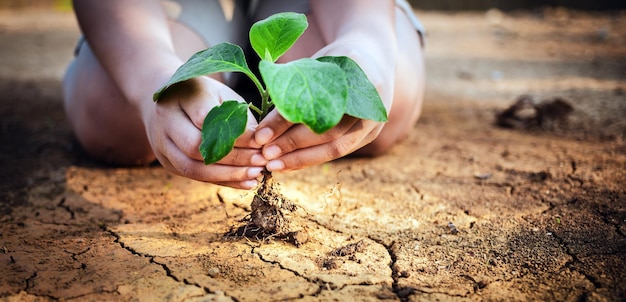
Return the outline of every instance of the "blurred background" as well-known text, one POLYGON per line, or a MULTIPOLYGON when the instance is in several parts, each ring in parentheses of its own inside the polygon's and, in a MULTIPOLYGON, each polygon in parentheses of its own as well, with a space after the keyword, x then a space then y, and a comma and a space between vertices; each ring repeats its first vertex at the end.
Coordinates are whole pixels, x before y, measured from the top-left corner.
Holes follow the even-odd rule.
POLYGON ((48 8, 53 7, 59 9, 71 9, 71 5, 72 1, 70 0, 0 0, 0 9, 16 9, 36 7, 43 8, 48 8))
POLYGON ((614 0, 441 0, 437 1, 425 0, 408 0, 414 7, 423 10, 482 10, 492 8, 497 8, 503 10, 530 9, 550 6, 554 6, 588 10, 603 10, 622 9, 626 8, 626 1, 614 0))
MULTIPOLYGON (((440 0, 436 1, 428 0, 408 0, 414 7, 423 10, 482 10, 492 8, 497 8, 503 10, 528 9, 550 6, 555 6, 587 10, 601 10, 626 9, 626 1, 622 0, 440 0)), ((44 7, 71 8, 71 0, 0 0, 0 8, 22 8, 36 6, 44 7)))

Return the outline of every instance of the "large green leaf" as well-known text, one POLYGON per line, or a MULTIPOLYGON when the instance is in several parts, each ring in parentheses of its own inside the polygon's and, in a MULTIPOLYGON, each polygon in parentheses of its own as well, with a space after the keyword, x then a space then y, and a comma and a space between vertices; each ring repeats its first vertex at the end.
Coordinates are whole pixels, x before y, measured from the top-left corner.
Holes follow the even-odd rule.
POLYGON ((157 101, 165 90, 173 84, 187 80, 196 77, 209 74, 221 72, 242 72, 250 76, 254 76, 247 65, 243 51, 239 46, 228 43, 221 43, 210 48, 199 52, 193 55, 187 62, 180 66, 168 82, 153 95, 153 100, 157 101))
POLYGON ((386 109, 375 87, 369 80, 366 75, 356 62, 348 57, 340 56, 342 57, 327 56, 318 58, 319 61, 333 63, 339 66, 344 72, 349 86, 346 109, 346 114, 362 119, 366 119, 381 122, 388 121, 386 109))
POLYGON ((214 107, 205 118, 202 129, 202 141, 200 147, 200 152, 204 159, 204 163, 208 165, 217 162, 226 156, 233 149, 235 142, 244 132, 246 127, 248 114, 247 109, 249 105, 232 100, 223 102, 220 106, 214 107))
POLYGON ((283 12, 271 16, 252 25, 249 34, 251 45, 260 58, 267 61, 274 62, 288 50, 304 32, 308 26, 308 23, 305 15, 291 12, 283 12))
POLYGON ((260 71, 274 105, 284 118, 294 123, 302 123, 306 125, 316 133, 323 133, 339 123, 344 114, 346 108, 347 82, 343 72, 336 64, 323 62, 306 58, 283 64, 278 64, 266 61, 260 61, 260 71))

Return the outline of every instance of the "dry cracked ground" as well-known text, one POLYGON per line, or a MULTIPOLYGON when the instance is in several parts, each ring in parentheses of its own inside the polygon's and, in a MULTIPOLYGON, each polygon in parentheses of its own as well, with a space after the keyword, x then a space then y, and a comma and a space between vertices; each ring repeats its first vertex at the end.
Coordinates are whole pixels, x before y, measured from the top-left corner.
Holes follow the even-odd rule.
POLYGON ((624 12, 591 13, 559 9, 541 10, 506 13, 495 11, 467 13, 418 12, 428 29, 427 56, 428 86, 423 116, 407 139, 387 154, 373 159, 352 158, 277 176, 283 194, 303 208, 297 214, 309 237, 300 247, 272 238, 263 241, 224 236, 249 213, 253 193, 227 189, 172 176, 157 165, 144 168, 106 167, 84 156, 74 142, 62 111, 60 80, 79 33, 71 13, 48 10, 0 11, 0 296, 3 301, 108 300, 157 301, 261 301, 280 300, 523 301, 554 300, 577 301, 624 301, 626 297, 626 118, 626 16, 624 12), (535 102, 523 101, 518 109, 509 107, 523 94, 535 102))

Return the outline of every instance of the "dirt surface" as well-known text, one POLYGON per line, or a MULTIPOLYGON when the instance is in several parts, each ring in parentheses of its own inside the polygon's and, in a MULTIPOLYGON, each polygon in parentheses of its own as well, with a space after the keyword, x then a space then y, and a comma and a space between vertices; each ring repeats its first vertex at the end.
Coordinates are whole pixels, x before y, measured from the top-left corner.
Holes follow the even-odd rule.
MULTIPOLYGON (((408 138, 386 155, 372 159, 346 159, 292 173, 275 174, 283 194, 303 209, 298 213, 308 237, 300 248, 280 240, 257 241, 223 236, 249 214, 252 194, 175 177, 158 166, 130 169, 103 166, 84 156, 73 140, 62 110, 60 80, 79 33, 72 15, 66 12, 34 11, 0 12, 0 297, 5 301, 92 300, 187 301, 354 300, 453 301, 482 300, 523 301, 527 300, 620 301, 626 300, 626 129, 626 20, 624 12, 586 13, 564 10, 544 10, 503 14, 496 11, 458 14, 418 12, 428 29, 427 52, 428 87, 423 116, 408 138), (496 126, 496 114, 511 106, 523 94, 534 104, 559 98, 574 109, 569 113, 551 115, 525 127, 503 128, 496 126)), ((537 121, 538 112, 530 107, 515 118, 537 121)))

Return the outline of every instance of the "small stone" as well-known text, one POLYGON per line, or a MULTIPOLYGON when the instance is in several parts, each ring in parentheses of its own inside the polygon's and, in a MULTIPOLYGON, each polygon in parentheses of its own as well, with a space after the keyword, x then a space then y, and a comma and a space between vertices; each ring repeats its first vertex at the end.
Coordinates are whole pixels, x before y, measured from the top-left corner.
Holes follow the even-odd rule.
POLYGON ((207 275, 213 278, 214 278, 220 274, 220 272, 219 268, 215 267, 210 267, 212 268, 209 268, 207 275))

